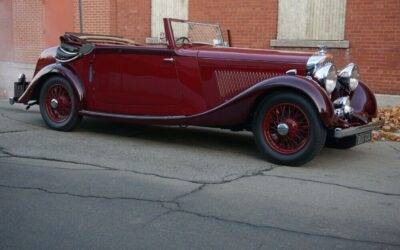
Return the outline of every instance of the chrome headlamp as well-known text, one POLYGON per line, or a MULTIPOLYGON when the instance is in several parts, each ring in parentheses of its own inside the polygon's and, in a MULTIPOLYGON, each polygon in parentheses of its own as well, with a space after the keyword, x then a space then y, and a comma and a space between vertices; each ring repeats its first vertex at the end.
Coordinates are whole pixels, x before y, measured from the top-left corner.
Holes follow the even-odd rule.
POLYGON ((321 85, 325 89, 329 96, 332 92, 333 92, 336 86, 337 78, 336 68, 334 64, 330 63, 328 63, 323 65, 316 70, 314 74, 314 77, 321 85))
POLYGON ((353 63, 348 64, 343 70, 340 71, 339 76, 339 82, 351 91, 354 91, 357 87, 359 83, 359 70, 357 65, 353 63))

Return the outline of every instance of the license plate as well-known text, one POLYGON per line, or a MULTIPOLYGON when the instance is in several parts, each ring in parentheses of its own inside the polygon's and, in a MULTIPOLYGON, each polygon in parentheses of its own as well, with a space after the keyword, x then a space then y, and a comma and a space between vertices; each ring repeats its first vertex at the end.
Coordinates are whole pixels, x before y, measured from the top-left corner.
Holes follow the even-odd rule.
POLYGON ((357 145, 365 143, 371 141, 371 131, 366 132, 362 133, 356 135, 356 143, 357 145))

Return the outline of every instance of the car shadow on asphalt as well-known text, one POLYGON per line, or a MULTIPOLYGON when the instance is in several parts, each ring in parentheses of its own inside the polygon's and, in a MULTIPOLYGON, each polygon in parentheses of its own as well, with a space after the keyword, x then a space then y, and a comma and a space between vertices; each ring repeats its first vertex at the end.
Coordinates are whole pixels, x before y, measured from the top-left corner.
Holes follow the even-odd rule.
MULTIPOLYGON (((172 146, 177 146, 197 148, 206 148, 210 150, 229 152, 235 153, 250 157, 254 159, 265 161, 259 152, 254 142, 252 133, 246 131, 236 132, 215 128, 207 128, 191 126, 184 128, 177 126, 140 125, 126 122, 118 122, 100 119, 85 117, 75 130, 70 133, 79 132, 92 133, 114 137, 132 138, 154 142, 172 146)), ((346 150, 341 150, 324 147, 318 156, 311 162, 305 165, 311 167, 317 167, 323 161, 337 159, 337 155, 340 155, 341 159, 349 163, 355 160, 354 155, 357 154, 357 159, 365 154, 370 154, 366 148, 370 144, 366 144, 346 150)), ((14 120, 50 130, 45 124, 42 119, 39 112, 35 107, 28 111, 28 112, 21 108, 17 109, 11 107, 4 110, 12 110, 15 115, 11 118, 14 120), (29 122, 25 122, 23 117, 29 116, 29 122)))
POLYGON ((234 152, 253 157, 262 158, 260 155, 253 139, 252 133, 245 131, 235 132, 228 130, 216 128, 209 128, 190 126, 185 128, 176 126, 141 125, 123 122, 116 122, 99 119, 89 118, 84 118, 81 123, 76 129, 76 131, 88 133, 93 133, 119 137, 140 139, 160 143, 171 145, 176 145, 188 147, 199 147, 214 150, 234 152))

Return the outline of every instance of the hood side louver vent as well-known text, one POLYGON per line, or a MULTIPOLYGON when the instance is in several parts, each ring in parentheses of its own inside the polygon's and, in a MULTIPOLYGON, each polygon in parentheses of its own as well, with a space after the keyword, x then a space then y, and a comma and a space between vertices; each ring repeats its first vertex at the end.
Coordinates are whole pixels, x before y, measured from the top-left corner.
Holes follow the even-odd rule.
POLYGON ((215 70, 215 77, 218 84, 220 95, 224 100, 228 100, 241 93, 241 92, 255 84, 267 79, 277 76, 282 75, 281 73, 273 72, 252 72, 244 71, 222 70, 215 70))

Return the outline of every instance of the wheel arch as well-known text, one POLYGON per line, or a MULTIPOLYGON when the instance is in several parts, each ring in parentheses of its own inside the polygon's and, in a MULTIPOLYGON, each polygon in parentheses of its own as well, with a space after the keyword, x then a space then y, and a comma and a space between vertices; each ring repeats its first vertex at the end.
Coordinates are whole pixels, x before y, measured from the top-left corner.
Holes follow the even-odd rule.
POLYGON ((70 83, 77 101, 77 106, 78 110, 81 110, 85 103, 86 96, 86 92, 84 87, 81 81, 77 75, 70 69, 60 64, 50 64, 40 70, 34 77, 30 83, 27 89, 21 97, 19 98, 18 102, 22 103, 26 103, 30 100, 38 100, 40 95, 41 88, 46 81, 52 77, 58 76, 66 79, 70 83))
POLYGON ((313 106, 319 114, 321 121, 325 127, 329 127, 332 123, 334 115, 334 112, 332 104, 329 98, 321 87, 317 85, 312 81, 298 77, 286 76, 280 79, 280 77, 275 78, 273 81, 269 80, 264 81, 258 84, 257 83, 260 93, 255 100, 255 101, 251 109, 251 113, 250 122, 261 102, 267 97, 280 92, 287 92, 294 93, 300 95, 308 100, 313 106))

